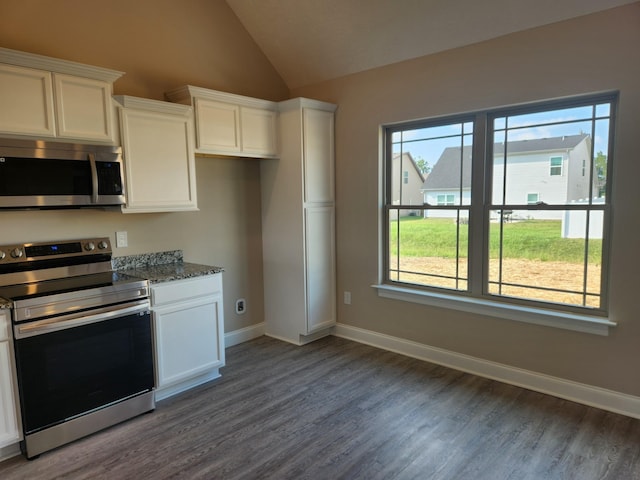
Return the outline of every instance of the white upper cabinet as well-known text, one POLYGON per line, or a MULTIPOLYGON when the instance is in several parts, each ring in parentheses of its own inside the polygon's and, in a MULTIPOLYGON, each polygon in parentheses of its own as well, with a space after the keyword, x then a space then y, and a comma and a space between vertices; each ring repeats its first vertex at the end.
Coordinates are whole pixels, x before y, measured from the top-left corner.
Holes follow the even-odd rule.
POLYGON ((243 154, 248 156, 252 155, 263 157, 270 157, 277 156, 277 112, 268 109, 264 109, 247 107, 240 107, 241 119, 241 128, 242 150, 243 154))
POLYGON ((303 108, 302 112, 303 132, 304 192, 304 202, 312 204, 334 202, 334 176, 334 167, 335 163, 334 156, 334 112, 312 108, 303 108))
POLYGON ((240 130, 240 106, 232 104, 196 98, 194 101, 196 124, 196 148, 198 152, 220 152, 241 153, 240 130))
POLYGON ((277 104, 273 102, 191 86, 183 86, 166 94, 168 99, 175 102, 194 106, 196 134, 196 153, 229 156, 264 158, 272 158, 278 155, 277 104))
POLYGON ((51 137, 55 136, 55 128, 52 81, 52 75, 48 72, 10 65, 0 64, 0 132, 10 134, 39 135, 37 136, 51 137))
POLYGON ((122 211, 127 213, 167 212, 197 210, 197 204, 195 170, 195 159, 193 149, 193 124, 191 107, 165 102, 126 96, 115 96, 115 100, 120 104, 119 111, 125 172, 127 204, 122 211))
POLYGON ((116 143, 114 115, 114 106, 111 99, 113 82, 123 74, 120 72, 52 58, 0 48, 0 133, 9 136, 22 136, 54 138, 112 144, 116 143))
POLYGON ((56 112, 57 132, 60 138, 91 140, 101 140, 110 143, 114 140, 112 94, 111 84, 102 81, 61 74, 54 74, 54 84, 56 112))

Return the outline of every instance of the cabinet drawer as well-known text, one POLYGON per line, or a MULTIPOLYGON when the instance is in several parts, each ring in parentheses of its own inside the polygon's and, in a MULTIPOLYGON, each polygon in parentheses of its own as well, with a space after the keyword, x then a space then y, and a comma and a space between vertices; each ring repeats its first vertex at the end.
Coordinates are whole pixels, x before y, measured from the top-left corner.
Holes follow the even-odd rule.
POLYGON ((4 313, 1 309, 0 311, 0 341, 8 340, 9 338, 9 319, 8 314, 4 313))
POLYGON ((187 299, 203 296, 210 295, 221 292, 222 288, 221 274, 214 274, 200 277, 173 281, 151 286, 151 302, 152 306, 162 305, 167 303, 183 301, 187 299))

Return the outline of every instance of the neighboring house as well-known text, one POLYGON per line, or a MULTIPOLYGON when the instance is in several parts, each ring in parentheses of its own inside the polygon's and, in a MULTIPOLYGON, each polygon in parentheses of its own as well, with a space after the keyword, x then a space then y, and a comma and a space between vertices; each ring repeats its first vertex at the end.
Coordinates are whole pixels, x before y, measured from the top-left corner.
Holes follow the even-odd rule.
MULTIPOLYGON (((394 205, 418 205, 423 203, 423 196, 422 189, 425 179, 415 161, 410 153, 395 153, 393 157, 392 174, 392 200, 394 205)), ((399 216, 420 215, 420 212, 416 210, 406 210, 399 216)), ((396 220, 396 211, 390 212, 391 220, 396 220)))
MULTIPOLYGON (((541 202, 548 204, 562 204, 587 198, 589 194, 591 140, 588 134, 566 136, 509 142, 507 146, 506 192, 504 204, 534 204, 541 202)), ((433 205, 469 205, 471 192, 471 146, 464 146, 462 152, 460 147, 450 147, 445 149, 424 183, 422 189, 424 202, 433 205)), ((504 166, 504 144, 498 142, 494 147, 493 186, 493 204, 502 204, 504 166)), ((513 211, 512 218, 562 219, 564 213, 560 211, 513 211)), ((455 217, 456 211, 430 210, 425 212, 425 217, 455 217)))

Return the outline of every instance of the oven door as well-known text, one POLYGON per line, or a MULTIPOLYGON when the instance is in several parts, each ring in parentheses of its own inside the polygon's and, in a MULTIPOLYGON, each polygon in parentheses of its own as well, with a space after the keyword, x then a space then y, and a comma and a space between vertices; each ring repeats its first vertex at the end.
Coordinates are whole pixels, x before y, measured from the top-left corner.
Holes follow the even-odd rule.
POLYGON ((70 315, 21 324, 14 326, 16 361, 24 430, 26 435, 63 422, 153 389, 154 381, 151 320, 148 301, 105 309, 98 312, 70 315))

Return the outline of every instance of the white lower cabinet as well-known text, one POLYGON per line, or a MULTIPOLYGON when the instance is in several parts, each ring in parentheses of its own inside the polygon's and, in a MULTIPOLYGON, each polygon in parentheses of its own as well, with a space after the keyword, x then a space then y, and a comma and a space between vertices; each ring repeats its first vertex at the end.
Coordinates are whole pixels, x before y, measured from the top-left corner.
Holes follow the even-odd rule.
POLYGON ((8 314, 0 310, 0 460, 2 457, 2 448, 17 443, 20 439, 15 400, 15 390, 14 377, 12 371, 11 353, 10 342, 10 324, 8 314))
POLYGON ((201 277, 172 281, 151 286, 151 307, 153 316, 156 359, 156 399, 162 399, 218 377, 220 368, 225 362, 222 284, 221 273, 201 277))

